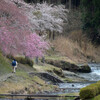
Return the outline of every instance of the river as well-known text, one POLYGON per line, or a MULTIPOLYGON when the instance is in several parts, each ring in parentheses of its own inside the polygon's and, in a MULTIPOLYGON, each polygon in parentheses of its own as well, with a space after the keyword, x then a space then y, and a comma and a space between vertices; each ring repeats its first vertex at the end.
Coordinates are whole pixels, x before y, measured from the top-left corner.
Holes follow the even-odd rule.
POLYGON ((70 93, 79 92, 81 88, 86 87, 86 86, 96 82, 97 81, 99 81, 100 79, 100 63, 96 64, 94 63, 90 63, 88 64, 90 67, 92 72, 90 73, 78 73, 77 72, 78 76, 82 77, 90 82, 84 82, 80 83, 82 82, 78 83, 65 83, 59 84, 59 87, 65 90, 62 92, 66 93, 70 93))
MULTIPOLYGON (((91 68, 92 72, 90 73, 77 73, 79 76, 84 78, 90 82, 84 82, 80 83, 82 82, 78 83, 63 83, 59 84, 59 88, 63 89, 62 90, 61 92, 51 93, 52 94, 59 94, 68 93, 72 93, 79 92, 81 88, 82 88, 92 83, 96 83, 95 82, 100 80, 100 62, 99 64, 91 63, 89 64, 88 64, 91 68)), ((65 98, 67 99, 64 98, 60 99, 62 98, 48 98, 50 99, 46 98, 35 98, 33 99, 26 99, 29 100, 73 100, 69 98, 65 98)), ((25 99, 0 99, 1 100, 27 100, 25 99)))
POLYGON ((80 76, 85 78, 86 79, 90 81, 99 81, 100 79, 100 62, 99 64, 91 63, 93 64, 88 64, 91 68, 92 72, 90 73, 81 73, 79 74, 80 76))

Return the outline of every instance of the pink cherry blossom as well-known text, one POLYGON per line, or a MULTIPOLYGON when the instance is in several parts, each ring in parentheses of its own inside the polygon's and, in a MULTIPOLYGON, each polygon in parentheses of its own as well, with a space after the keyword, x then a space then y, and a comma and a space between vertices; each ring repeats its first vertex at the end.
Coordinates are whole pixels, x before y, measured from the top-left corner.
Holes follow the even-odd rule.
POLYGON ((11 2, 8 0, 0 0, 0 48, 3 54, 7 55, 9 54, 14 55, 21 54, 21 55, 25 54, 25 56, 32 57, 30 58, 37 56, 43 56, 44 53, 47 48, 48 45, 47 42, 43 41, 42 38, 35 33, 32 33, 31 28, 31 26, 27 17, 22 10, 17 7, 15 3, 11 2))

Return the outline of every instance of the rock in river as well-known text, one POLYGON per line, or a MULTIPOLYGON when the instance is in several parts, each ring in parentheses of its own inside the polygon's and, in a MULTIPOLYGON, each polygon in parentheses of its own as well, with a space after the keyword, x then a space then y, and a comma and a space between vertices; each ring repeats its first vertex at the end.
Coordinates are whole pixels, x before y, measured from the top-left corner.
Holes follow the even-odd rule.
POLYGON ((46 59, 45 62, 47 63, 55 66, 63 69, 64 70, 66 70, 74 72, 78 72, 87 73, 91 72, 91 68, 87 65, 85 65, 79 66, 73 63, 68 62, 66 61, 58 60, 46 59))

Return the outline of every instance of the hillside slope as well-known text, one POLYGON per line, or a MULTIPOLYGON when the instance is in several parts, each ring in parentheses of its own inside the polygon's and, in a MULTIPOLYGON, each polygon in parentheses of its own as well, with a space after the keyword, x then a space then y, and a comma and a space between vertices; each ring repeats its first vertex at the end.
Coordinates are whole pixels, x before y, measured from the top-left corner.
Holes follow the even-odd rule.
POLYGON ((10 73, 12 69, 11 64, 10 65, 9 60, 0 53, 0 76, 3 75, 10 73))
POLYGON ((46 91, 54 91, 57 87, 58 86, 51 85, 46 83, 45 80, 41 79, 37 76, 35 75, 31 75, 31 76, 27 73, 30 72, 34 72, 35 70, 31 67, 27 65, 19 64, 18 65, 18 70, 17 68, 16 73, 12 73, 12 67, 9 62, 12 62, 10 61, 6 58, 1 55, 3 54, 0 54, 0 93, 3 94, 8 93, 23 94, 38 93, 46 91))

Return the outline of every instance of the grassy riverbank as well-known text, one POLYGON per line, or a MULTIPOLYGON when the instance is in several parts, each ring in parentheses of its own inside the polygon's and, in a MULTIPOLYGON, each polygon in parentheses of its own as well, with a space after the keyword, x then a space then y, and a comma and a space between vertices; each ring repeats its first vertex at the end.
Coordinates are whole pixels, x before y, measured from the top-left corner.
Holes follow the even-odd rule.
POLYGON ((12 70, 11 61, 5 57, 1 54, 0 55, 0 93, 16 93, 20 94, 20 93, 24 94, 24 93, 26 94, 31 93, 35 93, 49 91, 47 92, 54 91, 57 89, 57 86, 47 84, 45 80, 43 80, 37 76, 35 75, 31 76, 27 73, 30 72, 39 72, 39 70, 36 71, 35 68, 31 67, 32 66, 24 65, 19 63, 18 66, 18 70, 17 68, 16 73, 12 73, 12 70))
POLYGON ((8 93, 23 94, 37 93, 40 92, 38 93, 42 92, 41 93, 47 90, 48 92, 51 91, 52 91, 58 87, 51 85, 47 85, 49 84, 45 83, 45 81, 36 76, 30 77, 27 73, 23 72, 16 72, 16 74, 11 75, 13 76, 8 77, 8 79, 3 82, 0 83, 0 93, 8 93))
MULTIPOLYGON (((52 66, 54 65, 46 64, 46 63, 44 64, 40 62, 39 63, 38 65, 34 64, 33 67, 26 64, 24 65, 25 64, 20 64, 19 62, 18 67, 18 69, 17 67, 16 73, 12 73, 12 70, 11 61, 5 57, 1 54, 0 57, 0 59, 4 60, 5 58, 5 64, 2 60, 0 68, 1 69, 3 70, 0 70, 1 71, 3 71, 2 75, 0 77, 0 91, 1 95, 3 93, 8 93, 25 94, 29 94, 34 93, 32 94, 39 93, 43 93, 47 92, 46 93, 54 92, 58 92, 61 90, 58 87, 58 86, 53 85, 51 81, 50 80, 46 80, 35 74, 35 73, 46 72, 48 72, 62 80, 65 81, 73 82, 74 80, 71 79, 67 77, 64 77, 62 69, 58 67, 52 66), (29 74, 29 72, 33 72, 34 74, 32 75, 29 74), (4 67, 4 71, 2 68, 2 67, 4 67)), ((66 57, 60 56, 59 57, 55 56, 46 56, 46 59, 50 59, 61 60, 67 61, 66 57)))
MULTIPOLYGON (((50 64, 40 62, 42 60, 39 60, 39 64, 35 64, 32 66, 28 66, 30 65, 18 63, 18 67, 16 71, 16 73, 12 73, 12 69, 11 62, 10 60, 1 55, 0 56, 1 57, 0 59, 5 59, 6 62, 4 63, 1 62, 0 70, 4 66, 5 71, 1 70, 0 71, 3 71, 3 73, 0 78, 0 93, 23 93, 21 94, 26 93, 24 94, 31 93, 40 93, 51 92, 49 91, 53 92, 57 92, 61 90, 57 87, 58 86, 53 85, 51 80, 49 79, 45 79, 44 77, 42 78, 41 74, 38 74, 38 75, 35 73, 47 72, 63 81, 68 82, 76 82, 85 81, 85 80, 81 78, 76 75, 74 74, 76 73, 66 71, 69 75, 65 77, 64 73, 62 69, 63 68, 60 68, 50 64), (31 75, 29 74, 29 72, 33 72, 35 74, 31 75), (7 66, 5 65, 6 63, 7 65, 7 66), (9 68, 9 72, 8 70, 9 68), (5 74, 6 73, 8 74, 5 74)), ((46 56, 45 59, 48 60, 48 59, 51 60, 57 61, 56 60, 60 61, 64 61, 72 63, 74 63, 73 61, 64 56, 52 55, 54 56, 46 56)))

